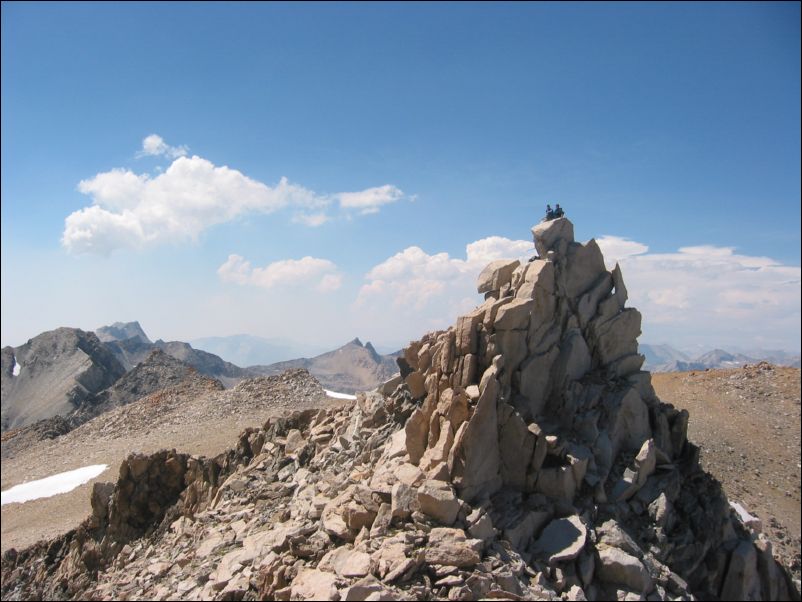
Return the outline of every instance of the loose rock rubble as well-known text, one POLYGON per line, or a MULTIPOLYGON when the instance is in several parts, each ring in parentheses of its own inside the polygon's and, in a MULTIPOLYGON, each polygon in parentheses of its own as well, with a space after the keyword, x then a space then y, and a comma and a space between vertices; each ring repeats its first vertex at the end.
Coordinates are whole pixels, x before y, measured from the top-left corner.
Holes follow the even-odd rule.
POLYGON ((619 268, 607 273, 597 243, 575 244, 571 222, 559 218, 533 228, 539 257, 528 263, 497 261, 481 274, 478 286, 487 301, 446 331, 431 333, 405 348, 400 375, 373 392, 360 394, 352 407, 297 412, 243 433, 234 449, 212 460, 169 452, 127 458, 116 485, 95 485, 92 516, 78 529, 57 540, 3 555, 3 599, 221 599, 331 600, 474 599, 800 599, 784 568, 773 559, 771 544, 742 513, 733 511, 717 482, 698 468, 698 449, 685 438, 689 415, 657 400, 636 349, 641 314, 625 305, 627 294, 619 268))

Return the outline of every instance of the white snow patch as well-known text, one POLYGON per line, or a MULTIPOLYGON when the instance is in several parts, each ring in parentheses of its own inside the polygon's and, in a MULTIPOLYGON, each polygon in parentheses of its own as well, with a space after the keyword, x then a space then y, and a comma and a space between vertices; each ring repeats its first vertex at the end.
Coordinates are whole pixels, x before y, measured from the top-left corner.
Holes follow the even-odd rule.
POLYGON ((104 472, 109 466, 105 464, 88 466, 50 476, 46 478, 17 485, 5 491, 0 492, 0 505, 12 503, 20 503, 40 498, 49 497, 59 494, 68 492, 85 483, 104 472))
POLYGON ((324 389, 327 396, 338 399, 342 399, 355 400, 356 396, 354 395, 336 392, 324 389))
POLYGON ((14 364, 12 370, 12 374, 13 376, 17 376, 20 374, 21 366, 16 360, 16 358, 14 355, 14 364))

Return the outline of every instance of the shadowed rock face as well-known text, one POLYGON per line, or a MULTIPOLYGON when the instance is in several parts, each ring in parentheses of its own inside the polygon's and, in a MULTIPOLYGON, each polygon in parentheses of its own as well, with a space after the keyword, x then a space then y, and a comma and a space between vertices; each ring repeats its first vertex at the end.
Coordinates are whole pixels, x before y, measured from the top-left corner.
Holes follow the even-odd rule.
POLYGON ((125 369, 109 350, 102 344, 94 333, 72 328, 60 328, 39 335, 18 348, 3 348, 0 375, 2 386, 2 429, 16 428, 50 417, 68 414, 90 396, 108 387, 125 373, 125 369))

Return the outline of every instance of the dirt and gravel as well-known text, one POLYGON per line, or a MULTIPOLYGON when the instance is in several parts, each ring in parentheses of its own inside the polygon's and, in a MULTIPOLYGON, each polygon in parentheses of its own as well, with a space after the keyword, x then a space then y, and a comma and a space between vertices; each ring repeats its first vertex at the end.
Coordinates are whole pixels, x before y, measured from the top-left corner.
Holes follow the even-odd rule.
MULTIPOLYGON (((20 549, 41 539, 54 537, 73 528, 91 512, 89 497, 94 481, 116 481, 120 463, 131 452, 151 453, 165 448, 212 457, 230 448, 244 428, 262 425, 268 417, 302 409, 338 405, 349 402, 327 397, 321 385, 304 370, 292 370, 280 375, 245 380, 232 389, 220 391, 212 379, 196 379, 159 391, 131 404, 117 408, 92 420, 61 437, 39 441, 12 454, 3 453, 2 490, 18 484, 89 465, 106 464, 110 467, 96 478, 66 494, 2 506, 2 551, 12 547, 20 549)), ((4 440, 3 447, 10 446, 12 441, 4 440)))
POLYGON ((800 369, 779 367, 762 362, 737 369, 682 372, 653 374, 652 382, 660 399, 690 412, 688 438, 699 446, 702 467, 721 482, 729 499, 737 502, 762 521, 764 530, 775 546, 775 552, 799 579, 800 573, 800 481, 801 475, 800 452, 800 369))

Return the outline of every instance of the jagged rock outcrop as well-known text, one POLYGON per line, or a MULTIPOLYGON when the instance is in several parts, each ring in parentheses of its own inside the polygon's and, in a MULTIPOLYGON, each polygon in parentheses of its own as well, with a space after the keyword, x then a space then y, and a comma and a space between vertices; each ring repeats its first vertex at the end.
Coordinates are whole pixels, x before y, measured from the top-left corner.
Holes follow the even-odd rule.
POLYGON ((773 557, 769 540, 731 509, 718 483, 699 468, 697 448, 686 439, 688 416, 657 400, 635 350, 641 315, 625 305, 627 295, 619 268, 607 273, 596 243, 576 244, 571 223, 562 218, 534 227, 539 257, 523 265, 503 261, 480 279, 486 302, 445 331, 428 334, 404 349, 401 376, 374 393, 360 394, 352 407, 301 413, 243 432, 236 449, 214 460, 170 455, 128 458, 115 487, 96 486, 92 516, 81 529, 49 544, 3 556, 3 599, 35 597, 114 599, 452 599, 800 599, 794 584, 773 557), (153 508, 142 506, 150 486, 165 490, 153 508), (181 474, 185 488, 175 486, 181 474))
POLYGON ((2 386, 2 430, 26 426, 42 419, 66 415, 77 407, 90 396, 110 386, 125 372, 124 368, 99 340, 94 333, 72 328, 61 328, 40 334, 18 348, 7 347, 2 350, 2 364, 0 368, 0 382, 2 386))

